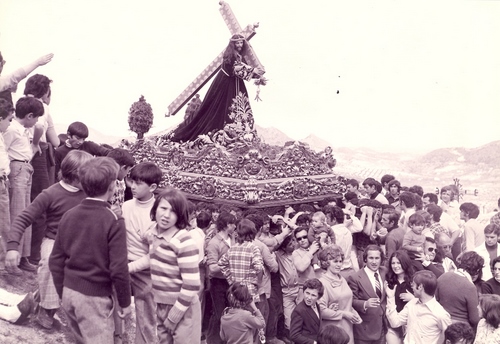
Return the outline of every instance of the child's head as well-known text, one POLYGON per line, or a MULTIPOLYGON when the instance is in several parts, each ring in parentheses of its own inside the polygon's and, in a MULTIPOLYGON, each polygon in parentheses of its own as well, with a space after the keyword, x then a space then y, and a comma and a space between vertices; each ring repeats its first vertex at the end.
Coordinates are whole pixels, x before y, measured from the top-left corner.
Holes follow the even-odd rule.
POLYGON ((493 327, 495 329, 499 328, 500 322, 500 296, 495 294, 483 294, 479 300, 479 315, 485 319, 486 323, 493 327))
POLYGON ((13 118, 14 110, 14 108, 11 103, 4 99, 0 99, 0 133, 2 133, 6 131, 10 124, 13 118))
POLYGON ((472 344, 475 338, 474 331, 469 323, 461 322, 455 322, 448 326, 445 332, 445 344, 472 344))
POLYGON ((50 85, 52 81, 47 77, 40 74, 36 74, 27 79, 25 86, 24 93, 26 96, 30 95, 36 98, 42 99, 42 98, 50 93, 50 85))
POLYGON ((83 143, 88 136, 89 132, 88 128, 84 123, 80 122, 74 122, 69 125, 67 132, 68 139, 67 139, 72 148, 78 149, 83 143))
POLYGON ((324 292, 324 287, 320 280, 316 278, 313 278, 305 281, 303 286, 304 298, 304 302, 307 306, 311 307, 315 305, 318 299, 322 297, 324 292))
POLYGON ((426 223, 425 218, 421 215, 417 213, 413 213, 409 218, 408 221, 408 225, 412 230, 413 232, 417 234, 421 234, 423 229, 424 229, 426 223))
POLYGON ((322 327, 318 335, 317 342, 321 344, 347 344, 350 342, 350 338, 348 334, 340 327, 339 327, 332 324, 322 327))
POLYGON ((241 244, 242 243, 247 241, 250 242, 254 240, 257 231, 255 225, 251 220, 247 219, 242 219, 242 220, 238 222, 236 229, 236 241, 241 244))
POLYGON ((59 179, 61 179, 66 183, 75 186, 80 183, 79 174, 79 169, 84 165, 93 159, 92 155, 86 152, 78 150, 71 150, 63 160, 61 164, 60 173, 59 179))
POLYGON ((122 181, 127 174, 129 170, 134 166, 135 162, 134 158, 129 151, 121 148, 117 148, 110 151, 107 155, 107 157, 111 158, 117 162, 120 167, 117 179, 122 181))
POLYGON ((234 282, 229 288, 227 292, 227 296, 230 307, 237 308, 244 308, 249 305, 252 301, 252 297, 246 285, 240 282, 234 282))
POLYGON ((162 172, 160 168, 156 164, 152 162, 141 162, 133 167, 130 172, 129 178, 133 181, 139 182, 143 182, 149 185, 155 184, 159 185, 161 181, 162 176, 162 172))
POLYGON ((428 227, 432 224, 431 221, 432 218, 431 214, 424 210, 417 210, 416 213, 417 214, 421 215, 424 219, 425 223, 425 226, 428 227))
POLYGON ((211 214, 205 211, 201 211, 197 216, 196 218, 198 227, 203 230, 207 230, 210 226, 211 222, 211 214))
POLYGON ((119 168, 118 164, 114 160, 107 157, 96 157, 80 167, 78 175, 84 192, 85 192, 88 197, 100 197, 109 192, 111 197, 115 188, 115 182, 118 174, 119 168))
POLYGON ((311 224, 314 228, 319 228, 323 227, 326 223, 326 217, 324 213, 320 211, 318 212, 316 212, 312 215, 311 224))
POLYGON ((160 193, 156 199, 150 213, 150 218, 154 221, 155 219, 158 224, 162 220, 158 217, 166 216, 165 215, 162 208, 159 203, 165 204, 165 201, 169 203, 170 218, 173 218, 172 214, 175 215, 175 221, 173 224, 179 229, 183 229, 187 227, 189 223, 188 201, 185 195, 179 190, 172 188, 167 188, 160 193))
POLYGON ((22 97, 17 101, 15 109, 16 116, 21 124, 26 128, 30 128, 34 126, 38 120, 38 118, 44 114, 44 109, 43 105, 39 100, 32 97, 22 97))

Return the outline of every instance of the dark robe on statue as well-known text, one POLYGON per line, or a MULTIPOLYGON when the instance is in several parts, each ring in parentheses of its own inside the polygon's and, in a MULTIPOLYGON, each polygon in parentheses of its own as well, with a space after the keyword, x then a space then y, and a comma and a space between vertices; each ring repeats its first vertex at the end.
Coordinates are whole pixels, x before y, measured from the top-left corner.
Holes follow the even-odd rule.
POLYGON ((229 116, 230 112, 230 107, 233 102, 233 98, 240 92, 248 98, 248 94, 243 80, 250 80, 253 75, 253 67, 249 66, 240 58, 235 61, 233 65, 229 63, 223 63, 220 70, 216 76, 197 112, 190 116, 187 116, 183 122, 175 129, 170 137, 171 141, 180 142, 193 141, 200 135, 205 134, 223 129, 226 124, 232 122, 229 116))

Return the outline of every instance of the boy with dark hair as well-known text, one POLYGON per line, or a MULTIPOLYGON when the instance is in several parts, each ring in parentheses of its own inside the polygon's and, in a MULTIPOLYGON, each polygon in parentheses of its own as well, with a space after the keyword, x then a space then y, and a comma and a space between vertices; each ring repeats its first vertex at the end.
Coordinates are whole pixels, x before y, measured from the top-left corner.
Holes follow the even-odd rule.
POLYGON ((455 322, 448 326, 445 332, 445 340, 444 344, 472 344, 474 340, 475 336, 474 331, 469 323, 461 322, 455 322))
POLYGON ((476 219, 479 215, 480 211, 478 206, 470 202, 466 202, 460 205, 460 219, 465 221, 464 228, 464 242, 465 246, 463 251, 471 251, 480 245, 484 243, 485 240, 483 228, 485 227, 476 219))
POLYGON ((360 192, 359 191, 359 182, 355 179, 349 179, 345 182, 346 186, 346 192, 353 192, 359 197, 360 192))
POLYGON ((307 344, 316 343, 318 334, 321 326, 321 316, 319 307, 317 301, 323 296, 324 290, 323 284, 316 278, 305 281, 303 286, 304 300, 299 303, 293 311, 291 317, 290 334, 290 338, 294 343, 307 344))
POLYGON ((94 156, 106 156, 111 150, 91 141, 86 141, 89 134, 88 126, 81 122, 73 122, 68 127, 66 139, 64 144, 56 148, 55 153, 55 177, 58 181, 58 174, 60 167, 60 165, 64 158, 70 150, 77 149, 82 150, 89 153, 94 156))
POLYGON ((416 212, 415 202, 415 198, 414 194, 408 191, 405 191, 400 194, 399 199, 400 197, 400 206, 402 213, 399 222, 399 226, 403 228, 406 231, 404 232, 408 231, 408 220, 410 216, 416 212))
POLYGON ((372 178, 368 178, 364 180, 363 185, 370 199, 375 200, 383 204, 389 204, 385 196, 380 193, 379 189, 381 189, 381 185, 379 182, 372 178))
POLYGON ((66 313, 69 325, 78 342, 95 343, 113 343, 114 320, 110 313, 113 308, 113 288, 116 292, 120 316, 125 317, 130 315, 131 291, 127 260, 126 230, 124 220, 111 211, 108 201, 113 194, 119 167, 112 159, 99 156, 80 168, 79 175, 82 187, 87 196, 81 204, 65 213, 60 222, 53 250, 50 256, 49 265, 57 292, 62 299, 62 306, 66 313))
POLYGON ((150 213, 155 201, 154 193, 162 179, 162 171, 154 162, 141 162, 130 171, 130 187, 134 198, 123 203, 122 210, 127 232, 128 268, 130 275, 132 292, 134 296, 136 315, 136 330, 135 343, 150 343, 156 341, 156 305, 153 298, 149 256, 149 246, 146 233, 155 223, 150 217, 150 213))
MULTIPOLYGON (((112 158, 120 166, 117 178, 116 183, 115 191, 110 201, 112 206, 112 210, 117 212, 119 216, 121 213, 121 208, 125 200, 125 194, 126 184, 124 179, 130 170, 135 164, 135 160, 129 151, 121 148, 117 148, 111 150, 107 155, 107 157, 112 158)), ((157 187, 160 182, 157 183, 157 187)))
MULTIPOLYGON (((11 124, 3 134, 5 145, 10 161, 9 187, 10 219, 12 220, 26 208, 30 204, 33 167, 30 163, 33 156, 33 152, 29 136, 29 129, 35 125, 39 117, 44 114, 44 107, 40 101, 32 97, 23 97, 18 100, 16 104, 15 117, 11 124)), ((11 272, 20 275, 19 268, 32 272, 36 271, 36 267, 29 263, 28 258, 31 253, 31 239, 32 231, 30 226, 21 239, 19 247, 19 251, 22 257, 18 268, 14 268, 11 272)))
POLYGON ((387 174, 386 174, 381 178, 381 182, 383 189, 383 191, 382 192, 384 196, 387 196, 389 192, 389 182, 390 182, 396 179, 393 175, 387 174))
POLYGON ((401 185, 399 181, 394 179, 389 182, 388 183, 388 191, 385 195, 387 199, 389 204, 395 206, 393 207, 399 210, 400 210, 399 197, 399 196, 401 189, 401 185))
POLYGON ((226 293, 229 287, 229 285, 218 264, 219 259, 225 254, 234 243, 233 238, 233 234, 235 227, 236 218, 228 212, 221 212, 216 221, 216 227, 217 233, 209 242, 206 248, 206 262, 210 283, 210 292, 212 300, 213 310, 212 316, 209 323, 209 327, 207 335, 207 342, 212 343, 218 343, 222 342, 220 338, 220 320, 224 310, 227 306, 226 293))
POLYGON ((14 116, 14 106, 4 99, 0 99, 0 276, 6 273, 4 266, 4 256, 6 252, 6 235, 10 228, 9 197, 7 178, 10 172, 10 162, 3 138, 3 134, 9 126, 14 116))
POLYGON ((37 273, 39 301, 35 320, 43 327, 48 329, 52 328, 54 321, 53 317, 60 306, 60 301, 56 291, 48 265, 48 260, 53 247, 60 220, 66 212, 79 204, 86 196, 82 190, 78 176, 79 168, 94 158, 84 151, 73 151, 68 154, 61 166, 62 180, 41 192, 28 207, 13 220, 7 239, 7 252, 5 263, 8 270, 17 267, 19 263, 19 257, 18 246, 23 234, 27 228, 39 219, 43 219, 44 237, 41 243, 40 260, 37 273))

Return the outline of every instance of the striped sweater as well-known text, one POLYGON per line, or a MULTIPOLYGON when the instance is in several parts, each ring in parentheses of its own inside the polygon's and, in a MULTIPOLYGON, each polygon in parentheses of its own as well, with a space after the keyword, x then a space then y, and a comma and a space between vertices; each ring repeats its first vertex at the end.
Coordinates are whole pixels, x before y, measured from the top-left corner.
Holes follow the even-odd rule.
POLYGON ((196 244, 189 233, 184 229, 179 231, 167 242, 163 233, 155 235, 150 252, 150 261, 154 299, 156 303, 174 305, 168 315, 168 319, 173 323, 177 323, 183 318, 184 314, 194 299, 198 297, 197 294, 200 288, 200 277, 198 265, 198 250, 196 244))

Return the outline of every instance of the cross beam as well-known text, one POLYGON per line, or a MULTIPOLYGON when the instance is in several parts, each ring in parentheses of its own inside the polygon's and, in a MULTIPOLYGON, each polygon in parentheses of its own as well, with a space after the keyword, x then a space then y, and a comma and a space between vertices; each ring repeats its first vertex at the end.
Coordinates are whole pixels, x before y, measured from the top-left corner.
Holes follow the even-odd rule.
MULTIPOLYGON (((225 50, 223 50, 187 87, 168 107, 168 112, 164 115, 167 117, 175 115, 218 71, 221 67, 223 56, 225 50)), ((244 36, 247 42, 256 34, 255 30, 258 26, 258 23, 248 25, 243 31, 230 7, 225 1, 218 2, 221 6, 219 10, 231 34, 240 33, 244 36)), ((252 47, 248 44, 248 50, 245 56, 246 61, 255 67, 257 66, 264 69, 256 55, 252 47)))

